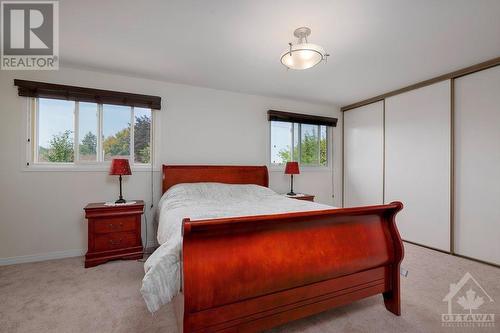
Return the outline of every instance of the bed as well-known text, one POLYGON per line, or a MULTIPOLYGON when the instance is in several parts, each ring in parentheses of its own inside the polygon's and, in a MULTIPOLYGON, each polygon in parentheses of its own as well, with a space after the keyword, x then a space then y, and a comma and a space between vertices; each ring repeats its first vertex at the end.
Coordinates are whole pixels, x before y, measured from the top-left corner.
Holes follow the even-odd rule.
POLYGON ((401 315, 399 269, 403 254, 403 247, 395 222, 395 217, 403 205, 397 201, 386 205, 340 209, 314 203, 285 198, 268 189, 268 172, 266 166, 203 166, 163 165, 163 196, 159 206, 169 206, 160 215, 158 236, 161 247, 147 260, 146 273, 141 290, 150 310, 155 311, 159 305, 173 299, 180 330, 184 332, 256 332, 370 296, 382 294, 386 308, 395 315, 401 315), (161 222, 162 214, 166 214, 169 223, 161 222), (220 206, 219 211, 211 211, 213 205, 220 206), (190 197, 198 198, 190 203, 190 197), (219 196, 224 198, 222 205, 219 196))

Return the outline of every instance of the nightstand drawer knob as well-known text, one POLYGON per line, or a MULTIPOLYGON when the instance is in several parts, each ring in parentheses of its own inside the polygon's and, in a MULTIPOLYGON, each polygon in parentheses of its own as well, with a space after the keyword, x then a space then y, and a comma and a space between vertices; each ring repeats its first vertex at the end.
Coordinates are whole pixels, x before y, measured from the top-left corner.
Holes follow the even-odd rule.
POLYGON ((114 228, 123 227, 123 223, 116 224, 110 223, 109 226, 110 228, 114 228))
POLYGON ((122 239, 118 239, 120 240, 109 240, 109 243, 112 245, 119 245, 122 241, 122 239))

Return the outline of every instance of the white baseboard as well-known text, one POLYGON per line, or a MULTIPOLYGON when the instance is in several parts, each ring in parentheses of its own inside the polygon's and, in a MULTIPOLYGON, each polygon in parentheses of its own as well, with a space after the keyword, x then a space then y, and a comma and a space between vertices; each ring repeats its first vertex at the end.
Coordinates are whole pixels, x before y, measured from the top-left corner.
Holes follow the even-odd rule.
POLYGON ((49 260, 66 258, 82 256, 85 254, 86 250, 84 249, 77 249, 73 250, 60 251, 40 254, 38 254, 21 256, 5 258, 0 258, 0 266, 25 263, 44 261, 49 260))
MULTIPOLYGON (((28 255, 4 258, 0 258, 0 266, 11 265, 16 264, 27 263, 66 258, 83 256, 86 253, 86 249, 74 249, 76 250, 71 250, 52 252, 41 254, 28 255)), ((155 240, 150 240, 147 244, 146 249, 151 252, 155 250, 159 245, 155 240)))

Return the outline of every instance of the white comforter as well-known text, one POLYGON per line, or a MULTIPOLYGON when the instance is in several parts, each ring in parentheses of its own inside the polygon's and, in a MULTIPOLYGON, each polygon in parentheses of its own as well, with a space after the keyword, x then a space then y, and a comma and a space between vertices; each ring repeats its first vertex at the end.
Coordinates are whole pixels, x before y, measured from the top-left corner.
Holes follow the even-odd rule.
POLYGON ((150 312, 155 312, 164 304, 169 302, 180 290, 180 267, 179 262, 182 239, 181 234, 182 219, 188 217, 193 220, 254 215, 274 214, 292 212, 331 209, 331 206, 305 201, 286 198, 265 187, 254 185, 232 185, 217 183, 195 183, 191 184, 179 184, 171 188, 164 194, 159 203, 159 224, 157 237, 160 247, 149 257, 144 266, 145 270, 141 291, 150 312))

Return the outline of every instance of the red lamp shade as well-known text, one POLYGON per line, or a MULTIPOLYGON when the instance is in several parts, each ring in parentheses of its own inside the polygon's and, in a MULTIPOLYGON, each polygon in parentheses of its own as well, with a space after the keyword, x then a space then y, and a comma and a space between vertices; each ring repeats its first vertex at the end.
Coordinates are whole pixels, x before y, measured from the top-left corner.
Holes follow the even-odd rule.
POLYGON ((299 166, 298 162, 287 162, 286 165, 285 170, 285 174, 292 174, 290 175, 296 174, 300 174, 299 167, 299 166))
POLYGON ((111 165, 109 173, 109 175, 132 175, 128 159, 113 159, 111 165))

